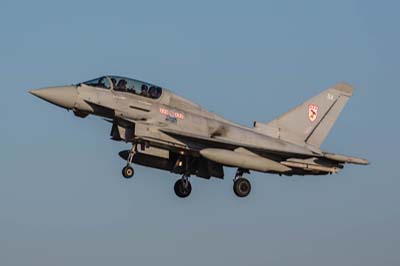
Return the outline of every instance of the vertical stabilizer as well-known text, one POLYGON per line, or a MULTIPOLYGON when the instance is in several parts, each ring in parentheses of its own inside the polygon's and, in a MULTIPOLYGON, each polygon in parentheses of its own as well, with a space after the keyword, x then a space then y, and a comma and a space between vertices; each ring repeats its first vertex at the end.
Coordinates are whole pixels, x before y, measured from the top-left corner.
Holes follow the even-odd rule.
POLYGON ((320 94, 303 103, 275 119, 266 125, 269 131, 277 132, 275 137, 278 137, 285 140, 297 143, 306 143, 313 146, 318 147, 322 144, 346 104, 353 93, 353 88, 349 84, 343 83, 339 83, 334 86, 324 91, 320 94))

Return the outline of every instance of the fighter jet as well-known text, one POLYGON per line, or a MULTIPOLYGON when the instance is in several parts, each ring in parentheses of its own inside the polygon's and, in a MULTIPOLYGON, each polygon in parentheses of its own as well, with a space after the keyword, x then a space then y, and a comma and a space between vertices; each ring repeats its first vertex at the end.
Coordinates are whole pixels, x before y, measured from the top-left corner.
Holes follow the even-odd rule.
POLYGON ((120 157, 127 161, 122 170, 122 176, 128 179, 134 175, 132 163, 162 170, 181 175, 173 187, 177 197, 184 198, 191 194, 192 187, 188 177, 193 176, 207 179, 214 178, 224 179, 224 167, 232 167, 237 169, 233 181, 233 191, 239 197, 247 197, 251 190, 251 183, 243 176, 251 171, 288 176, 321 175, 336 174, 347 164, 366 165, 370 163, 365 159, 322 151, 320 147, 343 109, 353 93, 353 87, 345 83, 339 83, 333 86, 268 123, 254 122, 253 127, 247 127, 230 121, 162 87, 135 79, 109 75, 70 86, 50 87, 28 91, 33 95, 58 106, 72 111, 77 117, 83 118, 89 115, 99 116, 111 124, 111 139, 132 144, 131 148, 120 152, 120 157))

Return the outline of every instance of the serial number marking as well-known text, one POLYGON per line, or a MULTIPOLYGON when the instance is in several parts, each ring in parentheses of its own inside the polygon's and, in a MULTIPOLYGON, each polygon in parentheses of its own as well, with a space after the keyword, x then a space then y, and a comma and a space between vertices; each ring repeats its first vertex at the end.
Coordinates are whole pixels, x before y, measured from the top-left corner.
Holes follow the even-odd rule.
POLYGON ((164 108, 160 108, 159 110, 161 114, 172 117, 179 119, 185 119, 183 113, 177 112, 164 108))

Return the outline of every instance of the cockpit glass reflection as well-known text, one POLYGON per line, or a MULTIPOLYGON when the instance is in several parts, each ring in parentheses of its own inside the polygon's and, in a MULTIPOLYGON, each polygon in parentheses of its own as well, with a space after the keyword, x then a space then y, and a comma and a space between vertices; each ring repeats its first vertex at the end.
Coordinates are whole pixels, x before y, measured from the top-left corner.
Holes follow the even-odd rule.
POLYGON ((111 80, 114 91, 125 92, 131 93, 136 95, 154 99, 159 99, 162 93, 162 88, 151 84, 136 80, 128 78, 123 77, 109 76, 110 80, 111 80))
POLYGON ((86 85, 98 88, 111 89, 118 92, 124 92, 133 94, 153 99, 157 99, 161 97, 162 93, 162 88, 158 86, 147 83, 141 81, 123 77, 113 76, 105 76, 84 82, 82 83, 86 85))
POLYGON ((82 83, 89 86, 91 86, 101 88, 108 89, 112 88, 111 87, 110 83, 107 77, 102 77, 88 81, 82 83))

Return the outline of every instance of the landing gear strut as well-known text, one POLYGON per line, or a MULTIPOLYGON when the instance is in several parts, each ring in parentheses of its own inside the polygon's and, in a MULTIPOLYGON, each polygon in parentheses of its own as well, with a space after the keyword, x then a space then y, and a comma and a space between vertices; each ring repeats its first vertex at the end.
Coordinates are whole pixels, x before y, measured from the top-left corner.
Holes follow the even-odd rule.
POLYGON ((235 195, 242 198, 248 196, 251 190, 251 186, 250 181, 243 177, 243 173, 249 173, 249 171, 241 169, 238 169, 235 176, 234 180, 233 188, 235 195))
POLYGON ((133 158, 137 151, 137 144, 134 144, 131 149, 128 156, 127 160, 127 164, 122 170, 122 175, 127 179, 128 179, 132 178, 134 174, 134 170, 131 166, 133 159, 133 158))
POLYGON ((183 160, 185 160, 184 167, 185 165, 185 171, 181 179, 177 180, 174 186, 174 190, 176 195, 181 198, 185 198, 189 196, 192 190, 192 189, 191 185, 189 181, 190 173, 191 166, 193 162, 188 156, 182 156, 176 161, 175 168, 179 167, 183 164, 183 160))
POLYGON ((191 192, 192 188, 190 183, 188 179, 189 176, 187 175, 183 175, 182 178, 177 180, 174 186, 174 190, 176 195, 181 198, 185 198, 189 196, 191 192))

